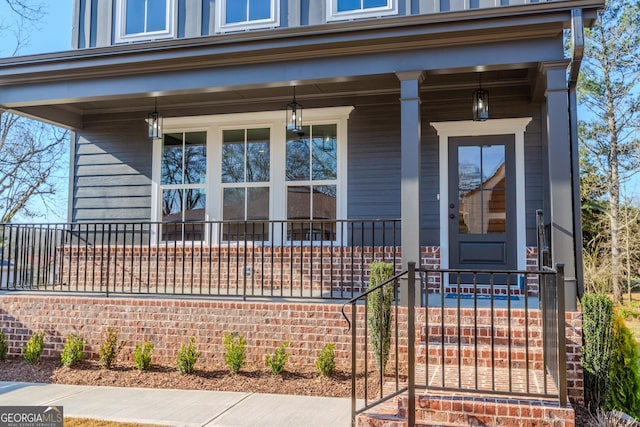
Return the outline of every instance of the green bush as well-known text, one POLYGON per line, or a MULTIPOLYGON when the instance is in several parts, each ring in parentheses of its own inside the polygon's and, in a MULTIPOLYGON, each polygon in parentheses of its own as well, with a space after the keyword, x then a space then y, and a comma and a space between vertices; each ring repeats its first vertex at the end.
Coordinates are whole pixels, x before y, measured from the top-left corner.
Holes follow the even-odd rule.
POLYGON ((135 368, 142 371, 150 369, 152 365, 152 357, 153 345, 150 341, 146 341, 141 346, 140 344, 136 345, 133 355, 134 363, 135 368))
POLYGON ((83 339, 73 335, 68 335, 61 355, 61 361, 64 366, 69 367, 76 365, 80 362, 84 355, 83 351, 86 341, 83 339))
POLYGON ((286 350, 289 345, 289 341, 285 341, 277 348, 274 354, 266 356, 266 364, 270 370, 273 375, 277 375, 283 372, 290 355, 286 350))
MULTIPOLYGON (((377 369, 384 374, 389 357, 389 353, 391 342, 391 309, 394 298, 394 286, 390 284, 368 295, 368 321, 370 332, 370 336, 377 369)), ((370 279, 369 290, 387 281, 394 276, 393 264, 375 261, 370 266, 370 279)))
POLYGON ((6 336, 3 330, 0 330, 0 361, 5 361, 9 346, 8 345, 8 341, 6 336))
POLYGON ((26 363, 33 365, 38 363, 43 350, 44 342, 44 332, 40 331, 41 332, 34 332, 31 336, 28 341, 23 348, 23 357, 26 363))
POLYGON ((195 368, 194 368, 197 361, 200 356, 200 352, 197 351, 195 347, 195 337, 191 337, 188 344, 182 343, 181 347, 177 354, 177 358, 176 358, 178 369, 181 374, 190 374, 194 372, 195 368))
POLYGON ((640 418, 640 370, 638 345, 629 329, 625 324, 621 315, 617 312, 613 319, 613 345, 611 357, 610 386, 610 394, 608 404, 608 408, 624 412, 636 418, 640 418))
POLYGON ((335 369, 334 343, 327 343, 322 349, 319 354, 316 360, 315 365, 317 371, 320 375, 327 376, 331 375, 335 369))
POLYGON ((105 339, 99 350, 99 362, 100 366, 106 369, 110 369, 117 358, 120 352, 126 343, 126 341, 119 341, 119 331, 113 328, 107 328, 105 332, 105 339))
POLYGON ((583 311, 583 334, 584 344, 582 350, 582 364, 584 372, 585 405, 593 413, 605 407, 609 397, 610 385, 611 355, 613 344, 613 302, 607 295, 599 293, 588 293, 583 296, 581 303, 583 311))
POLYGON ((226 331, 223 340, 224 348, 225 346, 224 361, 232 373, 237 374, 245 364, 245 357, 246 341, 241 333, 233 334, 226 331))

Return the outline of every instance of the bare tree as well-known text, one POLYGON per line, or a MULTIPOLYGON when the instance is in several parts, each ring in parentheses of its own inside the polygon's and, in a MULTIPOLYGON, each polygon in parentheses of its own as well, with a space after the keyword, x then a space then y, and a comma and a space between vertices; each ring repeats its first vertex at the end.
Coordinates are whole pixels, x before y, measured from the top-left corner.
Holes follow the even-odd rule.
POLYGON ((609 220, 609 240, 611 255, 611 280, 614 298, 618 302, 622 302, 622 282, 623 273, 620 231, 620 185, 638 168, 638 142, 634 132, 639 123, 640 98, 637 90, 640 79, 640 24, 637 19, 640 7, 637 0, 609 0, 593 28, 588 31, 586 50, 587 54, 579 86, 579 100, 590 112, 590 118, 579 125, 581 141, 591 159, 604 177, 603 189, 607 196, 607 212, 609 220))
MULTIPOLYGON (((66 150, 65 142, 68 138, 68 132, 59 128, 0 110, 0 222, 11 222, 17 214, 26 217, 35 217, 44 215, 43 210, 51 210, 52 205, 59 204, 55 199, 57 179, 55 173, 66 150)), ((12 12, 11 16, 4 16, 0 22, 0 34, 10 32, 15 36, 15 47, 11 53, 15 56, 28 41, 28 35, 38 24, 45 14, 44 2, 35 0, 3 0, 12 12)))

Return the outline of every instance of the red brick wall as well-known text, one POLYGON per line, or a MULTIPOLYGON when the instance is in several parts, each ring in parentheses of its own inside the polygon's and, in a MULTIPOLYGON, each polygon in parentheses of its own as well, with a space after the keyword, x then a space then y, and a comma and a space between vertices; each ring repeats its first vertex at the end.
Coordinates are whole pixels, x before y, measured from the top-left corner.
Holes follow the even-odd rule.
MULTIPOLYGON (((149 298, 103 298, 51 295, 35 296, 9 294, 0 296, 0 325, 8 336, 11 355, 20 355, 22 347, 34 331, 44 330, 46 334, 44 357, 58 357, 67 334, 77 334, 87 340, 87 351, 91 357, 97 358, 98 349, 104 338, 104 329, 110 326, 118 329, 128 344, 125 349, 126 357, 138 343, 148 340, 154 343, 154 361, 171 365, 175 364, 175 355, 181 344, 191 336, 196 336, 198 349, 202 352, 201 360, 202 366, 223 366, 223 354, 222 337, 225 331, 241 332, 247 340, 247 358, 262 365, 266 354, 272 352, 283 341, 290 340, 291 364, 312 368, 318 353, 326 342, 335 343, 336 362, 340 368, 349 367, 351 358, 351 335, 341 314, 342 305, 305 302, 253 302, 149 298)), ((582 373, 579 351, 581 343, 581 318, 579 313, 567 313, 567 376, 571 397, 579 400, 582 396, 582 373)), ((510 322, 521 327, 525 322, 524 310, 495 310, 493 321, 489 309, 478 310, 477 324, 493 323, 497 326, 510 322)), ((406 365, 406 329, 400 328, 400 366, 406 365)), ((440 322, 441 310, 429 309, 429 323, 435 325, 440 322)), ((358 307, 358 328, 362 337, 364 305, 358 307)), ((473 309, 464 309, 460 318, 467 322, 473 319, 473 309)), ((454 322, 457 316, 452 309, 445 309, 446 323, 454 322)), ((417 354, 420 355, 422 328, 416 327, 417 354)), ((425 318, 425 309, 416 309, 416 319, 422 324, 425 318)), ((399 311, 400 325, 406 325, 406 308, 399 311)), ((541 320, 535 310, 529 314, 529 321, 535 323, 541 320)), ((451 335, 457 333, 457 328, 445 328, 448 340, 454 340, 451 335)), ((463 328, 466 339, 474 335, 469 328, 463 328)), ((536 341, 536 330, 531 327, 532 343, 536 341)), ((359 351, 358 364, 363 365, 363 352, 359 351)), ((350 308, 346 307, 347 316, 351 316, 350 308)), ((513 336, 518 336, 516 329, 512 328, 513 336)), ((362 338, 358 348, 364 348, 362 338)), ((394 355, 388 366, 393 366, 394 355)))
POLYGON ((358 291, 366 288, 368 283, 369 265, 375 260, 394 263, 399 271, 401 260, 400 248, 386 247, 303 246, 281 247, 242 245, 216 246, 194 243, 185 245, 149 246, 129 245, 95 246, 68 246, 61 249, 57 282, 76 290, 104 291, 106 287, 115 292, 140 292, 182 294, 225 294, 240 295, 244 293, 250 295, 275 293, 279 295, 281 291, 312 290, 316 293, 343 290, 350 293, 352 286, 358 291))

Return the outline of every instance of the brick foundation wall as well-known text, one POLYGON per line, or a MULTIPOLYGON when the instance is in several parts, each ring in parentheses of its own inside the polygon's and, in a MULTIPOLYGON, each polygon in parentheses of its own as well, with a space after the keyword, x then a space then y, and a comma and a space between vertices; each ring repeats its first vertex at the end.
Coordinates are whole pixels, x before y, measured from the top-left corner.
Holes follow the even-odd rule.
POLYGON ((399 273, 401 262, 401 251, 399 247, 290 246, 281 247, 245 245, 213 246, 195 243, 191 245, 142 246, 138 245, 86 246, 68 246, 61 249, 59 265, 56 281, 74 290, 91 291, 102 291, 108 287, 115 292, 187 294, 207 294, 216 295, 227 294, 268 295, 271 291, 290 290, 301 290, 322 292, 342 290, 348 292, 365 290, 369 280, 369 265, 375 260, 393 263, 399 273))
MULTIPOLYGON (((359 292, 366 289, 369 279, 369 265, 375 260, 393 263, 399 273, 401 268, 401 248, 391 246, 381 247, 307 246, 279 247, 245 245, 214 246, 193 243, 189 245, 142 246, 138 245, 86 246, 67 246, 59 249, 57 277, 53 281, 72 290, 99 292, 109 291, 126 293, 232 295, 284 295, 301 291, 316 295, 329 292, 359 292)), ((421 267, 427 269, 440 269, 440 246, 426 246, 421 248, 421 267)), ((529 296, 538 296, 538 276, 527 275, 526 284, 529 296)), ((527 252, 527 270, 535 270, 537 266, 537 248, 528 247, 527 252)), ((440 292, 440 275, 432 274, 427 277, 428 289, 432 292, 440 292)), ((516 285, 510 288, 511 294, 524 294, 516 285)), ((460 290, 464 293, 474 293, 473 287, 466 286, 460 290)), ((445 291, 454 294, 458 289, 449 286, 445 291)), ((482 293, 490 293, 487 287, 477 290, 482 293)), ((507 291, 498 287, 496 293, 507 291)))
MULTIPOLYGON (((76 334, 88 340, 86 350, 90 358, 97 358, 106 327, 117 328, 128 343, 122 357, 128 358, 136 344, 148 340, 154 343, 154 362, 170 365, 175 364, 175 355, 181 344, 190 336, 196 336, 198 349, 202 352, 201 360, 202 366, 223 366, 223 334, 227 331, 242 333, 247 340, 247 359, 263 365, 265 354, 270 353, 283 341, 290 340, 291 364, 312 368, 320 350, 328 341, 335 344, 336 364, 343 369, 349 368, 351 357, 351 334, 341 313, 342 305, 305 302, 268 302, 148 298, 100 298, 77 296, 0 294, 0 327, 6 332, 9 342, 9 355, 18 356, 32 332, 43 330, 46 334, 43 357, 59 357, 67 334, 76 334)), ((581 401, 583 384, 579 350, 581 345, 581 317, 579 313, 567 313, 567 378, 570 398, 581 401)), ((493 322, 497 325, 509 323, 521 325, 525 322, 524 310, 502 311, 495 312, 493 322)), ((401 367, 406 365, 406 328, 399 331, 400 346, 398 359, 401 367)), ((478 325, 491 322, 489 309, 478 311, 478 325)), ((436 325, 442 314, 439 309, 429 309, 429 323, 436 325)), ((416 327, 417 355, 424 347, 422 342, 423 329, 416 327)), ((458 328, 445 328, 446 341, 453 341, 458 328)), ((364 305, 358 307, 358 329, 364 326, 364 305)), ((425 318, 425 308, 417 308, 416 319, 422 324, 425 318)), ((400 325, 406 325, 406 309, 399 308, 400 325)), ((464 320, 474 316, 472 310, 466 310, 460 314, 464 320)), ((538 322, 541 315, 534 310, 530 314, 530 320, 538 322)), ((452 309, 445 309, 445 319, 456 318, 452 309)), ((364 364, 364 354, 360 350, 357 361, 360 366, 364 364)), ((463 333, 467 340, 474 334, 467 327, 463 333)), ((393 366, 396 355, 392 355, 388 366, 393 366)), ((365 340, 361 339, 358 346, 361 350, 365 340)), ((352 314, 347 306, 347 315, 352 314)))

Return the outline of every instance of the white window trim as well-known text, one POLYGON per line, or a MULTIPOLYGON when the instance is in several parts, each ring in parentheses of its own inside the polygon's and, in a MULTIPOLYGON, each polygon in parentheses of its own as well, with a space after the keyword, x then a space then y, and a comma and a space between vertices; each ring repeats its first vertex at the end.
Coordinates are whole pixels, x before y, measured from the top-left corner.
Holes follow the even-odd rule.
POLYGON ((215 32, 220 33, 260 29, 280 27, 280 0, 270 0, 271 4, 270 9, 272 18, 227 24, 224 18, 226 15, 226 2, 234 0, 218 0, 216 3, 215 26, 215 32))
MULTIPOLYGON (((271 129, 271 165, 269 186, 270 190, 270 220, 286 220, 286 191, 287 183, 285 174, 286 158, 286 150, 285 111, 267 111, 269 112, 163 118, 163 133, 201 131, 207 131, 207 175, 205 193, 207 197, 205 215, 205 221, 222 220, 222 192, 220 163, 222 154, 222 130, 227 129, 264 127, 271 129)), ((313 125, 335 123, 337 127, 338 148, 337 171, 338 169, 336 212, 336 220, 347 220, 348 146, 348 118, 354 106, 304 109, 304 124, 313 125)), ((161 172, 162 140, 154 140, 153 147, 151 214, 151 221, 161 222, 160 178, 161 172)), ((285 243, 282 236, 272 236, 273 243, 277 245, 285 243)), ((338 226, 336 243, 341 244, 346 236, 342 236, 338 226)), ((219 236, 213 235, 211 244, 220 244, 219 236)))
POLYGON ((326 18, 327 22, 335 21, 371 18, 394 15, 398 15, 398 0, 387 0, 387 6, 381 7, 364 9, 342 12, 338 12, 338 0, 327 0, 328 4, 326 9, 327 11, 327 16, 326 18))
POLYGON ((176 38, 176 32, 177 0, 166 0, 166 15, 165 29, 161 31, 146 32, 133 34, 129 35, 125 33, 126 29, 126 0, 117 0, 115 18, 115 43, 123 43, 141 41, 145 41, 168 38, 176 38))
MULTIPOLYGON (((501 119, 492 119, 485 122, 471 121, 437 122, 430 123, 437 131, 439 138, 439 156, 440 174, 439 178, 440 184, 439 190, 440 210, 440 248, 449 248, 448 200, 449 188, 448 154, 449 150, 449 137, 500 135, 514 135, 515 139, 516 201, 516 230, 517 270, 526 270, 526 217, 524 139, 526 128, 533 118, 527 117, 525 118, 501 119)), ((441 269, 449 268, 449 250, 441 250, 440 255, 441 269)))

